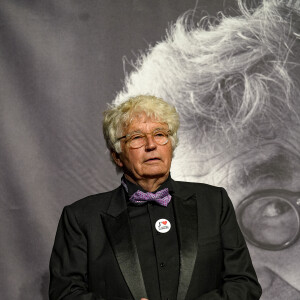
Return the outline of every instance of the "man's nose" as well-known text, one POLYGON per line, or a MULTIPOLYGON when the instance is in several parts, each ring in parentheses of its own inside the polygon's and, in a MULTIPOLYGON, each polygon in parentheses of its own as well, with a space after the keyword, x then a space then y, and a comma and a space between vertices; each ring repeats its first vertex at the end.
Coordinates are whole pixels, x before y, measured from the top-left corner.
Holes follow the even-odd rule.
POLYGON ((147 134, 146 137, 146 139, 145 150, 149 150, 147 151, 155 149, 157 146, 157 145, 154 140, 154 138, 151 134, 147 134))

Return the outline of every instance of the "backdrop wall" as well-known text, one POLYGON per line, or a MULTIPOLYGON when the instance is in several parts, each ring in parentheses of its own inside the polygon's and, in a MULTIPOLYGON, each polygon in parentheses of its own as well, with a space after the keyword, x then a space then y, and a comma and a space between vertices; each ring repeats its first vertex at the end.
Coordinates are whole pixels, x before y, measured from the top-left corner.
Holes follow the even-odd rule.
MULTIPOLYGON (((221 10, 225 15, 238 16, 236 1, 174 1, 168 0, 152 1, 108 1, 88 0, 46 1, 2 0, 0 4, 0 134, 1 138, 0 175, 0 282, 1 298, 16 300, 47 299, 48 280, 48 264, 57 225, 63 207, 87 195, 110 190, 119 185, 119 178, 106 150, 101 130, 102 112, 112 100, 121 101, 126 95, 137 93, 133 86, 140 86, 133 79, 121 95, 117 93, 123 89, 125 75, 137 70, 132 65, 142 52, 147 52, 150 46, 155 48, 158 41, 164 40, 167 28, 187 11, 197 8, 193 18, 196 22, 208 14, 214 16, 221 10)), ((285 140, 284 144, 270 136, 263 147, 251 144, 251 151, 233 164, 245 169, 244 161, 252 161, 242 180, 232 179, 232 167, 226 167, 231 159, 211 160, 209 165, 204 165, 203 160, 197 160, 203 153, 187 156, 189 149, 174 154, 173 178, 221 185, 227 188, 236 208, 243 199, 261 199, 271 217, 286 211, 293 223, 281 231, 275 227, 281 237, 278 243, 292 239, 296 242, 284 249, 268 250, 249 242, 249 247, 264 290, 263 299, 300 299, 300 265, 296 256, 300 243, 293 234, 299 230, 299 213, 296 212, 300 177, 299 143, 296 138, 299 133, 298 113, 300 104, 293 105, 294 114, 288 116, 289 135, 281 133, 285 140), (253 180, 251 194, 245 185, 250 175, 253 180), (271 196, 263 194, 264 190, 272 191, 271 196), (268 202, 270 197, 275 197, 277 202, 268 202), (188 161, 189 166, 184 172, 183 167, 188 161), (264 174, 254 180, 256 174, 264 174), (284 152, 287 144, 290 151, 284 152), (258 187, 258 182, 265 187, 258 187)), ((260 224, 254 232, 260 242, 270 233, 264 231, 270 224, 260 224)), ((140 91, 160 94, 157 90, 143 87, 140 91)), ((260 205, 255 211, 256 222, 260 221, 260 205)), ((278 224, 284 224, 287 217, 283 214, 278 224)), ((294 59, 292 71, 296 75, 298 71, 294 59)), ((163 94, 164 98, 172 100, 172 95, 163 94)), ((243 136, 243 145, 251 136, 243 136)), ((287 1, 290 6, 297 1, 287 1)), ((296 45, 292 53, 298 53, 296 45)), ((244 152, 241 147, 235 153, 244 152)), ((184 129, 189 125, 183 122, 184 129)))

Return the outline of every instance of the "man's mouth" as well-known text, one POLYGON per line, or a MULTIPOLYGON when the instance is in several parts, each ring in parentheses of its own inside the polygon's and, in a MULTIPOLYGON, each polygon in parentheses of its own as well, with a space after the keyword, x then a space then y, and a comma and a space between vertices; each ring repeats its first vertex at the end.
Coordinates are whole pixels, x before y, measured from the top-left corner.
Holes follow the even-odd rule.
POLYGON ((145 162, 157 161, 161 160, 158 158, 149 158, 151 159, 147 159, 145 162))

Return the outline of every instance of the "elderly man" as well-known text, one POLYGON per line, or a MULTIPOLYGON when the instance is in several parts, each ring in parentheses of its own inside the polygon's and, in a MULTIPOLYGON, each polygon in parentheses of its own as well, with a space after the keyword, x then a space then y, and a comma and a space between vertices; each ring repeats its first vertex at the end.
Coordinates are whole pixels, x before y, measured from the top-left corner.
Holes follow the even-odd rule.
POLYGON ((260 299, 261 292, 244 239, 239 229, 231 202, 224 189, 199 183, 177 182, 171 179, 170 172, 173 151, 177 144, 177 130, 179 126, 179 118, 175 108, 161 99, 151 96, 137 96, 106 111, 103 124, 104 135, 113 160, 118 168, 124 172, 120 187, 110 192, 90 196, 74 203, 64 209, 58 228, 50 264, 51 275, 50 300, 69 299, 148 299, 152 300, 215 299, 241 300, 260 299))

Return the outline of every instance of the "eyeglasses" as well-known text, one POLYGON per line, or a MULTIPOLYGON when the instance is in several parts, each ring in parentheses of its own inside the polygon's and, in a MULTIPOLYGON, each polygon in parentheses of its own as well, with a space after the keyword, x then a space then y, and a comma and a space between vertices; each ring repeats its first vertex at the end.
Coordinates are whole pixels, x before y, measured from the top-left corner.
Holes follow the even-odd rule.
POLYGON ((284 190, 275 190, 266 190, 250 196, 240 203, 236 209, 238 222, 245 237, 250 243, 260 248, 268 250, 281 250, 289 247, 297 241, 299 237, 300 225, 300 193, 292 192, 284 190))
POLYGON ((149 133, 144 133, 139 131, 136 131, 123 136, 119 138, 118 139, 118 140, 125 139, 125 143, 129 143, 128 144, 131 148, 135 149, 139 148, 143 146, 147 143, 147 135, 150 134, 152 137, 155 143, 159 145, 164 145, 168 143, 170 131, 169 130, 161 129, 155 129, 155 130, 149 133))

